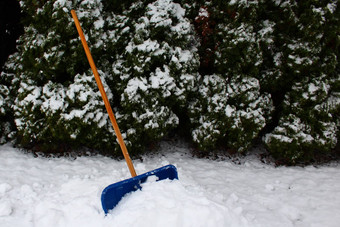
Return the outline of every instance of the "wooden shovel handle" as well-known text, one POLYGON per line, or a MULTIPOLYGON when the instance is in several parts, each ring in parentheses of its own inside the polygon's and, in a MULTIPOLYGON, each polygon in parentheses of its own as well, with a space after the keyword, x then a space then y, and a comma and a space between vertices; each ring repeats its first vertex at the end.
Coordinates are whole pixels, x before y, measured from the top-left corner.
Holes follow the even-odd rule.
POLYGON ((84 35, 80 24, 76 14, 75 10, 71 10, 71 13, 75 23, 78 32, 83 46, 88 60, 94 75, 97 84, 99 89, 111 122, 117 137, 123 154, 129 169, 132 177, 133 177, 137 176, 132 162, 121 134, 120 130, 117 123, 110 104, 107 97, 106 93, 104 89, 99 75, 91 54, 84 35))

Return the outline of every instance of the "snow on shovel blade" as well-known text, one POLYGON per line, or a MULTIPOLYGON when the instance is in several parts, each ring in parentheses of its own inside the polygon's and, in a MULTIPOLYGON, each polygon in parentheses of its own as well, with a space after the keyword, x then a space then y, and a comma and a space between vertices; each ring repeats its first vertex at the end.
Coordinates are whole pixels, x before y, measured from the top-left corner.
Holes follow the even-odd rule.
POLYGON ((153 176, 153 175, 157 177, 157 181, 167 179, 173 180, 178 179, 178 175, 176 167, 172 165, 168 165, 145 173, 132 178, 127 179, 110 185, 105 188, 102 193, 101 198, 102 206, 105 213, 106 214, 117 205, 122 198, 128 193, 135 191, 141 188, 141 184, 145 182, 149 176, 153 176))

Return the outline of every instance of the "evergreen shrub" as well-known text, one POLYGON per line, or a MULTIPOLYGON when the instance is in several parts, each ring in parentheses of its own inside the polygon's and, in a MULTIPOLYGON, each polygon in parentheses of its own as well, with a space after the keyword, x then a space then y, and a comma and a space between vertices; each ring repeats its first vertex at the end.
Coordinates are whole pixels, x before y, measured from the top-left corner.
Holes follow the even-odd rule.
MULTIPOLYGON (((198 88, 197 94, 189 107, 191 119, 193 126, 192 135, 199 148, 207 151, 221 147, 226 147, 231 150, 239 152, 245 152, 251 145, 253 140, 258 137, 259 132, 262 130, 270 119, 270 114, 273 109, 271 97, 268 93, 263 93, 258 79, 256 78, 259 72, 259 66, 262 62, 262 55, 255 27, 257 2, 248 3, 241 1, 237 2, 233 1, 219 4, 208 4, 200 9, 197 20, 203 22, 211 20, 210 24, 214 24, 214 31, 209 31, 210 34, 215 32, 214 57, 215 61, 213 66, 215 74, 204 76, 198 88)), ((204 26, 210 23, 200 23, 204 26)), ((203 27, 201 30, 208 29, 203 27)))
POLYGON ((294 164, 316 160, 321 156, 330 155, 339 142, 340 126, 340 69, 339 64, 340 34, 340 7, 336 0, 309 0, 303 1, 287 0, 225 1, 217 0, 205 1, 157 0, 137 1, 95 0, 57 0, 47 1, 21 0, 20 5, 25 14, 25 32, 17 42, 17 52, 9 57, 0 78, 0 143, 16 138, 18 143, 25 147, 46 151, 57 151, 85 146, 94 149, 109 151, 114 154, 121 154, 107 114, 70 14, 72 8, 76 9, 106 91, 130 153, 136 154, 176 130, 185 128, 190 131, 194 142, 201 151, 223 148, 238 152, 246 152, 257 139, 261 138, 267 149, 282 164, 294 164))
MULTIPOLYGON (((9 59, 6 65, 6 69, 3 75, 12 78, 12 95, 14 118, 18 133, 18 143, 25 147, 32 148, 45 152, 62 152, 66 149, 87 146, 91 148, 100 149, 111 147, 114 143, 109 135, 112 131, 94 79, 90 70, 82 47, 75 29, 74 23, 70 15, 70 10, 77 5, 78 16, 85 29, 92 52, 97 55, 105 45, 105 33, 100 1, 65 1, 57 0, 39 4, 34 4, 28 0, 24 0, 20 2, 22 8, 30 19, 29 23, 25 28, 25 32, 18 41, 18 52, 9 59)), ((99 67, 103 69, 101 73, 103 77, 104 85, 106 76, 105 67, 100 62, 107 63, 98 57, 99 67)), ((112 98, 112 93, 106 85, 108 95, 112 98)))
POLYGON ((273 1, 272 10, 268 12, 268 17, 274 25, 275 41, 269 45, 271 52, 266 56, 273 61, 267 65, 273 67, 264 74, 268 77, 263 81, 267 81, 266 86, 275 96, 275 100, 278 107, 276 115, 277 121, 272 131, 264 136, 264 141, 271 154, 281 163, 288 164, 307 163, 318 159, 323 156, 330 155, 337 143, 339 126, 337 117, 339 114, 339 94, 337 90, 339 80, 339 28, 339 7, 337 1, 286 1, 280 3, 273 1), (274 16, 281 13, 285 16, 274 16))
MULTIPOLYGON (((12 75, 14 92, 10 98, 14 101, 12 106, 20 144, 29 148, 36 148, 41 151, 57 151, 84 146, 94 149, 120 151, 114 137, 114 133, 93 76, 88 64, 70 13, 71 8, 76 9, 105 88, 127 145, 132 154, 142 150, 149 144, 162 138, 178 125, 179 121, 177 114, 183 114, 186 103, 186 98, 195 87, 198 63, 197 48, 193 27, 185 16, 185 11, 180 5, 169 0, 160 0, 152 2, 139 1, 129 4, 123 4, 120 11, 104 11, 110 9, 99 0, 89 1, 54 0, 39 4, 34 4, 29 0, 22 0, 21 6, 30 18, 29 24, 25 27, 25 33, 18 41, 18 53, 8 61, 6 71, 2 74, 10 80, 12 75)), ((1 93, 7 94, 6 86, 2 86, 1 93)))
POLYGON ((118 112, 122 122, 122 129, 126 132, 129 143, 137 146, 155 142, 165 136, 179 125, 180 118, 185 112, 188 98, 195 88, 198 75, 199 58, 197 52, 197 43, 193 27, 190 22, 185 16, 185 11, 179 4, 169 0, 160 0, 147 4, 141 0, 133 4, 119 16, 116 31, 111 37, 112 42, 123 50, 117 54, 112 69, 113 78, 120 78, 116 85, 117 93, 121 94, 120 101, 121 108, 118 112))

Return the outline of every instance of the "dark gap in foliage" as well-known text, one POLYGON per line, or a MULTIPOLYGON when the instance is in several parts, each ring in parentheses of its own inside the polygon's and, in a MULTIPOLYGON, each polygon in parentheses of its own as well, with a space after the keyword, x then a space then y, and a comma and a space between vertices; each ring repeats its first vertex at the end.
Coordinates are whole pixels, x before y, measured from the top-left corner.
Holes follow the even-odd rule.
POLYGON ((21 15, 20 10, 19 1, 7 0, 2 0, 0 3, 0 60, 0 69, 2 72, 2 68, 9 55, 15 52, 16 48, 16 41, 23 32, 23 26, 21 23, 22 13, 21 15))

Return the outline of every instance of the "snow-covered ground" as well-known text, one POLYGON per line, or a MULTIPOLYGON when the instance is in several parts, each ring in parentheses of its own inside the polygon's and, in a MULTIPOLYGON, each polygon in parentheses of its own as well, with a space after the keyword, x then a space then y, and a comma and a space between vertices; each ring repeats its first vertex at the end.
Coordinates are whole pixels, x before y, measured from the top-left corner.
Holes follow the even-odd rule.
POLYGON ((106 186, 129 177, 128 169, 124 161, 117 161, 103 156, 81 157, 74 160, 67 158, 36 158, 8 145, 0 146, 0 227, 29 226, 83 226, 147 226, 205 226, 266 226, 270 227, 307 226, 333 227, 340 226, 340 164, 317 167, 282 167, 276 168, 271 165, 261 163, 256 157, 247 157, 241 160, 242 164, 238 165, 229 160, 221 161, 193 158, 185 144, 165 142, 161 144, 159 155, 147 155, 142 160, 133 160, 137 173, 143 173, 171 163, 177 167, 180 180, 170 181, 149 182, 144 185, 142 191, 138 191, 127 196, 120 203, 109 215, 105 216, 100 203, 101 192, 106 186))

